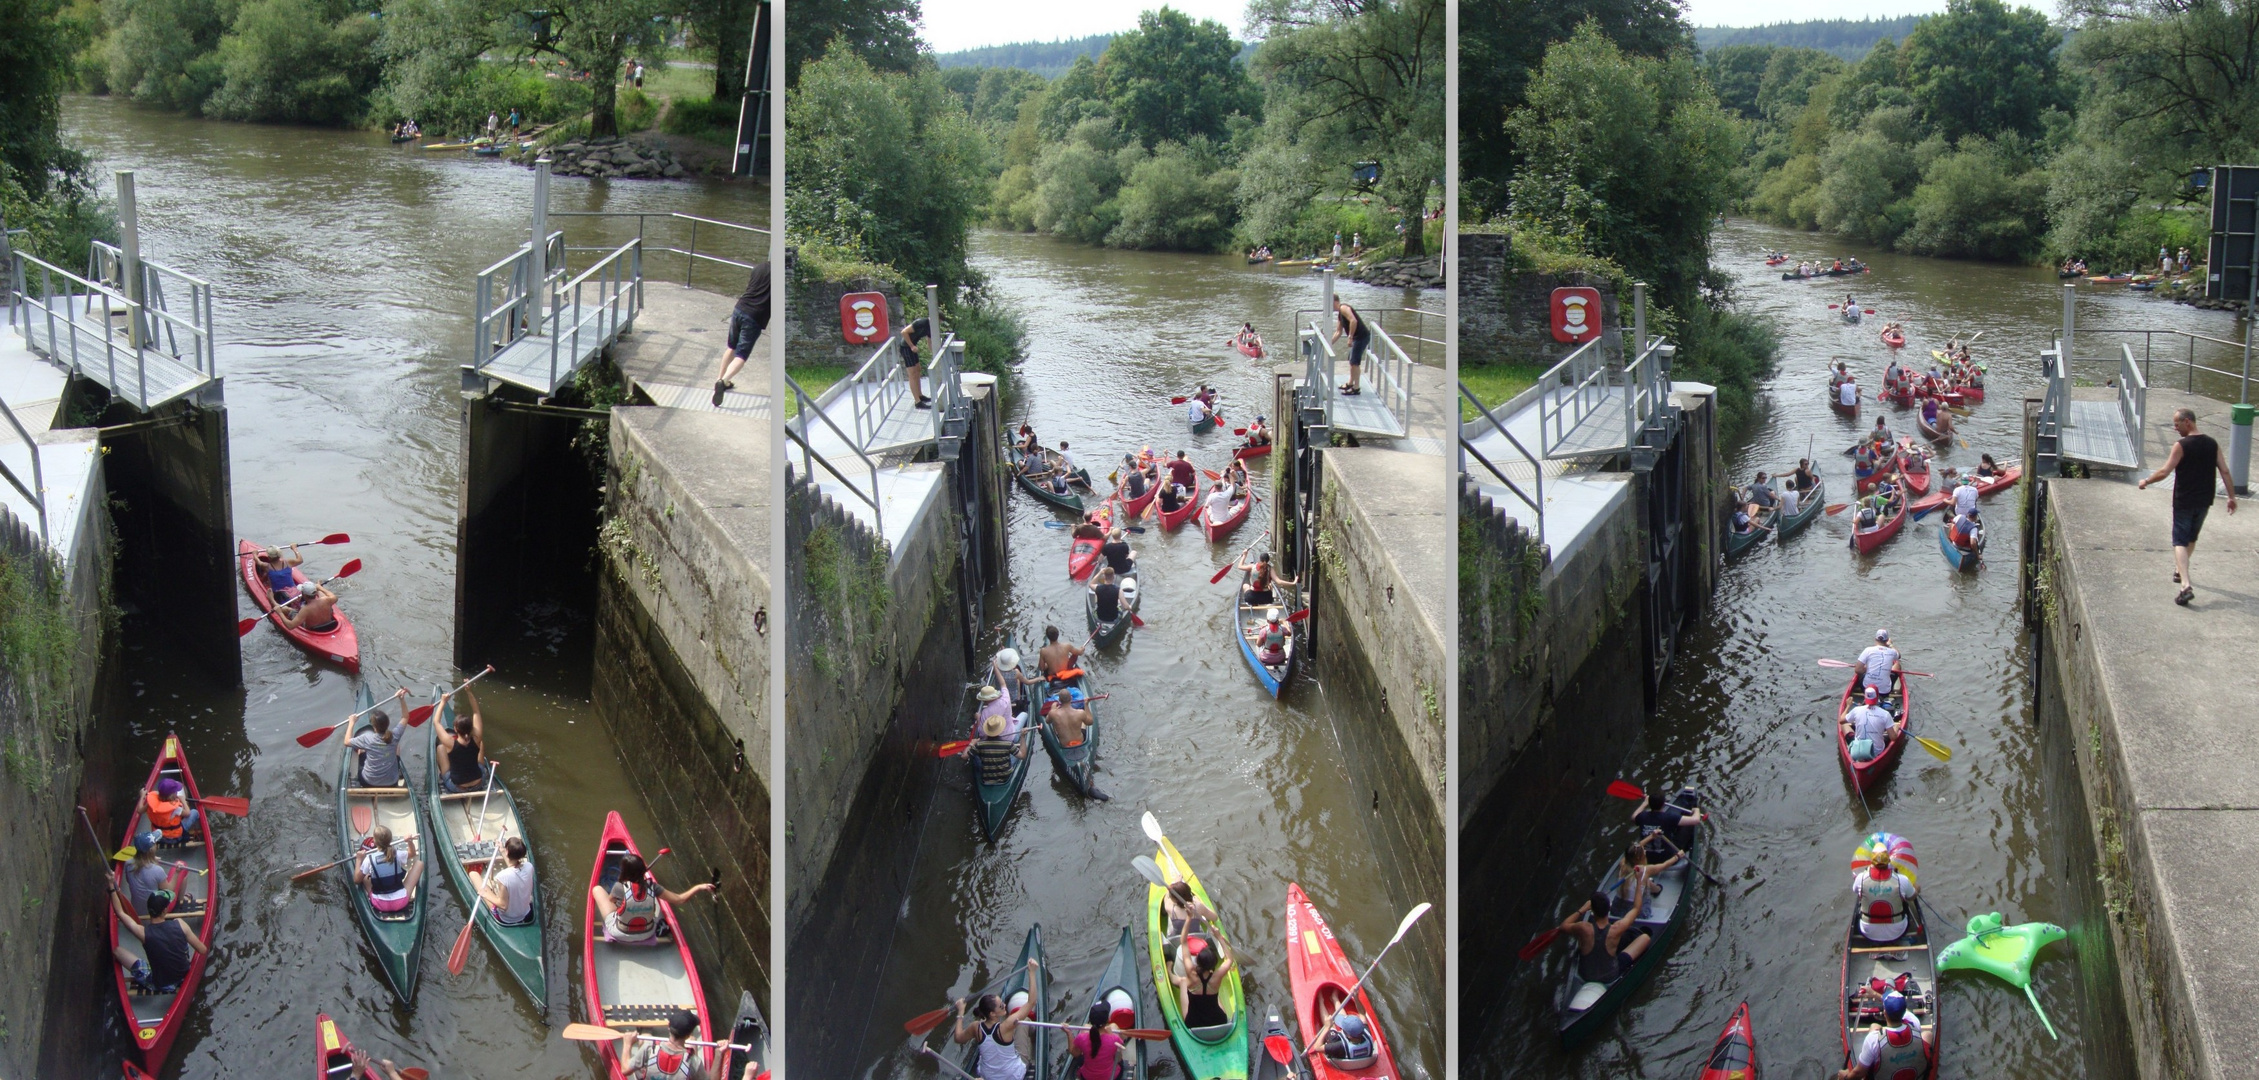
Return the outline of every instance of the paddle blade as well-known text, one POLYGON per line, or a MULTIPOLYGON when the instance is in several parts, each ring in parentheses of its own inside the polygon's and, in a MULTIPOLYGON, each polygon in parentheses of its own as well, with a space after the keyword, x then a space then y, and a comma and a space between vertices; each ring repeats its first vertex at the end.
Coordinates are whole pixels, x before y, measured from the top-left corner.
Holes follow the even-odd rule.
POLYGON ((470 945, 472 928, 475 924, 475 915, 468 921, 456 939, 449 953, 446 967, 450 975, 461 975, 465 969, 470 945))
POLYGON ((341 532, 331 534, 313 543, 316 545, 333 545, 349 543, 350 539, 348 534, 341 532))
POLYGON ((1184 396, 1174 396, 1169 399, 1169 403, 1173 405, 1185 404, 1188 398, 1184 396))
POLYGON ((208 796, 197 800, 202 807, 208 810, 235 816, 248 816, 249 808, 248 798, 216 796, 208 796))
POLYGON ((1303 608, 1289 614, 1285 621, 1292 623, 1305 620, 1310 616, 1311 608, 1303 608))
POLYGON ((374 805, 355 804, 351 807, 350 814, 351 823, 357 832, 365 835, 371 831, 373 825, 374 805))
POLYGON ((1391 945, 1400 941, 1417 921, 1432 908, 1432 904, 1427 902, 1421 902, 1404 917, 1391 941, 1391 945))
POLYGON ((1148 1041, 1167 1041, 1172 1036, 1166 1029, 1148 1029, 1130 1028, 1120 1030, 1119 1034, 1124 1037, 1148 1041))
POLYGON ((136 852, 134 848, 129 847, 118 851, 111 856, 112 860, 120 862, 131 862, 136 856, 136 852))
POLYGON ((1533 960, 1558 937, 1560 930, 1556 927, 1542 932, 1534 937, 1518 951, 1518 958, 1524 962, 1533 960))
POLYGON ((1637 801, 1645 800, 1645 795, 1642 790, 1626 781, 1619 779, 1610 782, 1607 789, 1609 795, 1616 798, 1637 801))
POLYGON ((1818 666, 1824 667, 1848 669, 1859 666, 1852 663, 1830 658, 1818 658, 1818 666))
POLYGON ((404 1067, 398 1070, 403 1080, 429 1080, 429 1071, 419 1067, 404 1067))
POLYGON ((302 747, 311 748, 317 746, 324 741, 341 726, 343 722, 310 731, 297 737, 297 741, 302 747))
POLYGON ((1141 828, 1145 835, 1156 843, 1162 843, 1165 839, 1165 834, 1153 813, 1148 810, 1143 813, 1141 819, 1141 828))
POLYGON ((1236 561, 1231 564, 1227 564, 1219 569, 1210 579, 1210 584, 1219 583, 1236 565, 1236 561))
POLYGON ((1846 503, 1840 503, 1838 504, 1832 504, 1824 508, 1823 513, 1829 516, 1834 516, 1847 509, 1850 504, 1846 503))
POLYGON ((1153 885, 1166 887, 1167 883, 1156 862, 1149 856, 1139 855, 1132 859, 1133 866, 1141 876, 1153 885))
POLYGON ((239 637, 247 635, 250 630, 267 617, 261 616, 239 620, 238 627, 238 633, 239 637))
POLYGON ((1211 480, 1217 480, 1222 478, 1220 472, 1203 468, 1200 471, 1205 477, 1211 480))
POLYGON ((633 1039, 636 1033, 631 1030, 617 1030, 597 1025, 582 1023, 569 1023, 562 1032, 564 1038, 571 1041, 590 1041, 595 1042, 633 1039))
POLYGON ((408 711, 406 721, 409 726, 419 726, 430 718, 434 713, 436 706, 427 704, 408 711))
POLYGON ((964 751, 970 744, 970 740, 956 740, 939 745, 934 753, 937 758, 947 758, 956 756, 964 751))
POLYGON ((1143 628, 1147 625, 1145 621, 1135 613, 1131 612, 1131 621, 1134 628, 1143 628))
POLYGON ((1914 740, 1923 748, 1941 761, 1949 761, 1953 758, 1951 749, 1928 738, 1917 736, 1914 740))
POLYGON ((913 1018, 904 1024, 904 1029, 910 1036, 922 1038, 929 1033, 948 1017, 951 1010, 948 1005, 913 1018))
POLYGON ((338 572, 332 576, 331 581, 356 575, 362 568, 362 561, 357 558, 350 561, 340 568, 338 572))
POLYGON ((308 869, 292 875, 290 881, 295 882, 308 879, 335 867, 337 863, 333 862, 308 869))
POLYGON ((1291 1063, 1293 1051, 1291 1043, 1286 1036, 1278 1034, 1266 1035, 1263 1044, 1266 1052, 1274 1061, 1283 1065, 1291 1063))

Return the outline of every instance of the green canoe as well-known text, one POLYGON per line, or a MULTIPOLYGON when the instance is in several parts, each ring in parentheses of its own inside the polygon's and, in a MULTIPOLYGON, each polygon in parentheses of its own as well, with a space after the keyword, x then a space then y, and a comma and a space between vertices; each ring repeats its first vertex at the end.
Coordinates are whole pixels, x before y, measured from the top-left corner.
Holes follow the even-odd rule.
POLYGON ((1807 525, 1821 512, 1825 499, 1825 481, 1821 480, 1815 483, 1811 490, 1799 492, 1800 503, 1796 514, 1778 517, 1775 531, 1779 541, 1785 543, 1789 537, 1807 525))
MULTIPOLYGON (((1085 507, 1081 495, 1071 490, 1078 486, 1087 490, 1090 483, 1087 470, 1077 469, 1069 476, 1070 494, 1060 495, 1051 491, 1043 484, 1030 479, 1017 465, 1018 455, 1014 453, 1009 456, 1014 476, 1022 487, 1040 500, 1058 508, 1081 513, 1085 507)), ((1056 451, 1044 449, 1042 453, 1047 467, 1055 471, 1062 467, 1062 462, 1056 451)))
MULTIPOLYGON (((1030 753, 1024 752, 1017 756, 1011 770, 1002 781, 992 784, 984 782, 978 757, 968 754, 965 759, 971 772, 972 786, 980 814, 984 838, 993 843, 999 836, 1012 807, 1023 789, 1029 769, 1030 753)), ((1026 739, 1032 733, 1024 726, 1020 732, 1022 748, 1026 748, 1026 739)), ((976 739, 980 736, 976 725, 967 737, 976 739)), ((974 716, 978 717, 978 706, 976 701, 974 716)), ((1011 645, 1016 650, 1016 638, 1011 645)))
MULTIPOLYGON (((1149 885, 1147 926, 1148 958, 1161 1011, 1187 1080, 1247 1080, 1251 1063, 1248 1019, 1242 989, 1242 977, 1237 964, 1227 973, 1218 999, 1229 1023, 1197 1028, 1186 1026, 1179 989, 1171 978, 1171 963, 1163 945, 1168 935, 1162 885, 1149 885)), ((1198 901, 1218 911, 1194 872, 1170 842, 1164 838, 1154 857, 1168 881, 1188 881, 1198 901)), ((1228 941, 1220 926, 1211 925, 1207 932, 1219 941, 1228 941)))
POLYGON ((1096 717, 1087 674, 1078 674, 1073 679, 1062 682, 1048 681, 1042 683, 1039 701, 1033 708, 1040 714, 1052 696, 1067 690, 1091 715, 1091 724, 1086 728, 1083 741, 1072 748, 1064 745, 1048 722, 1041 725, 1040 734, 1056 772, 1085 796, 1097 796, 1092 777, 1101 729, 1096 717))
MULTIPOLYGON (((398 1000, 412 1007, 419 973, 419 959, 429 891, 429 853, 425 848, 421 815, 405 774, 396 788, 372 789, 355 786, 358 753, 348 748, 342 751, 336 786, 340 857, 350 859, 362 851, 363 841, 377 825, 389 828, 396 843, 414 838, 417 856, 427 859, 425 875, 419 879, 408 908, 396 913, 377 912, 366 889, 353 881, 354 862, 343 862, 339 867, 356 918, 398 1000)), ((357 692, 357 711, 369 710, 376 703, 365 680, 357 692)), ((347 726, 353 736, 369 728, 366 718, 347 726)), ((406 718, 393 717, 395 733, 406 718)))
MULTIPOLYGON (((434 834, 433 855, 445 866, 453 888, 473 913, 480 931, 536 1005, 547 1007, 543 930, 544 915, 537 875, 532 908, 527 923, 508 927, 498 922, 493 911, 477 899, 468 872, 474 868, 485 871, 485 860, 497 855, 500 842, 514 836, 527 842, 526 866, 533 868, 532 846, 509 787, 497 781, 490 799, 483 790, 464 794, 447 794, 441 781, 441 754, 437 736, 442 725, 452 730, 455 714, 450 700, 435 712, 427 742, 427 785, 428 811, 434 834)), ((435 690, 435 703, 444 689, 435 690)))
MULTIPOLYGON (((1048 977, 1041 939, 1040 924, 1031 926, 1020 954, 1014 965, 995 981, 972 996, 975 1001, 986 994, 996 994, 1010 1008, 1016 995, 1027 991, 1034 1006, 1027 1018, 1046 1022, 1050 1020, 1045 986, 1048 977), (1027 977, 1027 968, 1030 958, 1038 963, 1039 977, 1031 988, 1027 977)), ((1025 1080, 1050 1080, 1052 1069, 1050 1057, 1050 1029, 1023 1025, 1018 1029, 1033 1055, 1025 1080)), ((962 1067, 967 1073, 977 1075, 980 1046, 977 1042, 967 1046, 962 1067)))

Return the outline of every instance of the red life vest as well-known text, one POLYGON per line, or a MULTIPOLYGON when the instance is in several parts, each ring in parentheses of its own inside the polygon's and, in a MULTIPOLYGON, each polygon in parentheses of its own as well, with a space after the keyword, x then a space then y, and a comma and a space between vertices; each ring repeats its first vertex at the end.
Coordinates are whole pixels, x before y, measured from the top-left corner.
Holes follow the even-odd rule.
POLYGON ((650 1075, 655 1078, 665 1078, 672 1080, 688 1077, 691 1053, 688 1049, 677 1051, 670 1044, 662 1042, 656 1045, 653 1060, 656 1071, 650 1075))
POLYGON ((1928 1048, 1911 1024, 1902 1023, 1897 1026, 1886 1026, 1882 1032, 1884 1042, 1871 1075, 1877 1080, 1920 1080, 1928 1063, 1928 1048))
POLYGON ((1906 915, 1906 900, 1897 883, 1897 878, 1895 874, 1890 878, 1878 881, 1870 877, 1859 881, 1859 894, 1864 904, 1865 918, 1871 923, 1879 924, 1896 922, 1906 915))
POLYGON ((183 837, 182 819, 186 809, 186 799, 179 802, 166 802, 157 791, 148 791, 145 797, 145 810, 153 826, 167 840, 177 841, 183 837))

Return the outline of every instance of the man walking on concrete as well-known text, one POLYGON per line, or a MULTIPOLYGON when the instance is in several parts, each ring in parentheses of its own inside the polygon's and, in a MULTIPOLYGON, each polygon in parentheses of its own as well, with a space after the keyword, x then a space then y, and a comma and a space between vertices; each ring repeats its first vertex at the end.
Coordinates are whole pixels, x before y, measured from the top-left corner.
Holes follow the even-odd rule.
POLYGON ((2171 535, 2176 567, 2172 580, 2179 587, 2173 601, 2186 607, 2195 597, 2189 559, 2215 494, 2213 479, 2215 475, 2228 486, 2227 509, 2231 515, 2237 510, 2234 483, 2215 439, 2197 432, 2194 411, 2183 407, 2174 413, 2174 428, 2182 437, 2176 442, 2164 465, 2137 485, 2140 489, 2162 480, 2169 473, 2174 476, 2171 535))

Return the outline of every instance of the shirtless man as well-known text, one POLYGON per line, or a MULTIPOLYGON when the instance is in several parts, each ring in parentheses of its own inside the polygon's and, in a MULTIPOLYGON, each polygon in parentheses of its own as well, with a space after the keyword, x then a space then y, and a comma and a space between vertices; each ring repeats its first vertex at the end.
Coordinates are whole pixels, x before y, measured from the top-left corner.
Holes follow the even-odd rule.
POLYGON ((1046 644, 1040 648, 1038 653, 1039 669, 1047 679, 1060 671, 1078 666, 1078 661, 1083 652, 1081 648, 1064 643, 1057 628, 1046 626, 1046 644))
POLYGON ((1066 690, 1059 690, 1043 720, 1053 728, 1062 746, 1071 748, 1082 745, 1087 730, 1093 721, 1089 710, 1074 704, 1072 694, 1066 690))
POLYGON ((337 596, 318 583, 308 582, 299 586, 300 601, 294 606, 283 608, 278 618, 290 629, 301 629, 314 633, 325 633, 335 630, 338 625, 335 611, 337 596))

